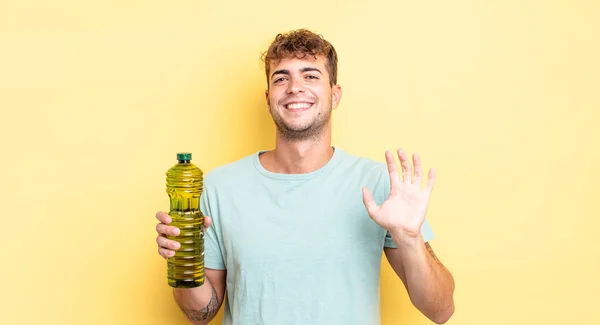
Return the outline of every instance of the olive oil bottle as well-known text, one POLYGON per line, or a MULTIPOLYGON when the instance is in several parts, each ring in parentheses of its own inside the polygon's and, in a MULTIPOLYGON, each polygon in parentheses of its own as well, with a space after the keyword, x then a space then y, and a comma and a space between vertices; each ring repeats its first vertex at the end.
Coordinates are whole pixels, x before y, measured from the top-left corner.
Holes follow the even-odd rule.
POLYGON ((170 201, 170 215, 172 219, 171 225, 179 228, 181 233, 177 236, 167 236, 168 239, 174 240, 182 244, 174 256, 167 259, 167 272, 168 284, 175 288, 187 288, 198 287, 204 283, 204 235, 203 216, 199 206, 200 197, 203 190, 203 171, 191 163, 191 153, 177 153, 177 163, 166 172, 166 188, 170 201))

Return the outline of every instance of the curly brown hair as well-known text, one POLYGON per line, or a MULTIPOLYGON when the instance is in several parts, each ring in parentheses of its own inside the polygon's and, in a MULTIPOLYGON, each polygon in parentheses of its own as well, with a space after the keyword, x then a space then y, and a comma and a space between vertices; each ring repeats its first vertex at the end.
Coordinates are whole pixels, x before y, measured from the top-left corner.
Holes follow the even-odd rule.
POLYGON ((318 56, 324 56, 327 61, 326 65, 329 75, 330 85, 333 86, 337 84, 337 67, 338 59, 336 51, 332 45, 320 35, 305 29, 300 29, 278 34, 273 41, 267 51, 263 52, 262 59, 264 61, 267 80, 267 84, 269 84, 270 63, 277 62, 283 59, 295 57, 301 59, 307 56, 312 56, 314 60, 318 56))

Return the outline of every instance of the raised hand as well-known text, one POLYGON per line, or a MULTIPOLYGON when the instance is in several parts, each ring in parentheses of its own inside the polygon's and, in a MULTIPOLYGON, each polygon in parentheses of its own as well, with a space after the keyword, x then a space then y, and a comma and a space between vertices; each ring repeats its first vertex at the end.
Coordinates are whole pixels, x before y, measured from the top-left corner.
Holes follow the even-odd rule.
POLYGON ((420 157, 416 154, 413 155, 414 175, 408 158, 401 148, 397 151, 402 169, 402 180, 399 176, 397 166, 391 151, 386 151, 385 155, 390 179, 390 195, 379 207, 373 199, 371 194, 367 188, 363 188, 363 202, 370 216, 378 225, 387 230, 393 235, 400 236, 402 240, 414 240, 419 238, 421 233, 421 227, 424 221, 429 200, 433 188, 435 176, 435 169, 430 169, 426 185, 423 189, 422 186, 422 174, 420 157))

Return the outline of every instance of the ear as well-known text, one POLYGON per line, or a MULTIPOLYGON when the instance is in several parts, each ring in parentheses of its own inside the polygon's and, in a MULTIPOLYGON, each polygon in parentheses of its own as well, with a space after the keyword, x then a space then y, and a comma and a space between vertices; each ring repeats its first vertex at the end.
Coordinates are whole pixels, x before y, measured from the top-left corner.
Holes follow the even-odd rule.
POLYGON ((332 88, 332 109, 336 109, 340 102, 342 97, 342 89, 340 85, 334 85, 332 88))
POLYGON ((268 108, 269 104, 269 90, 267 90, 269 89, 265 90, 265 97, 267 105, 268 108))

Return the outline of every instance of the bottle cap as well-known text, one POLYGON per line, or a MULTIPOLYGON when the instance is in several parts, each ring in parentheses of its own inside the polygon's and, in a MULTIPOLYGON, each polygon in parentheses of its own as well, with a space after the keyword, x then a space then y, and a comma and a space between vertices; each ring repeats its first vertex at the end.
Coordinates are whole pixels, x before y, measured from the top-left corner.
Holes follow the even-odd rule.
POLYGON ((186 152, 182 153, 177 153, 177 160, 182 161, 190 161, 191 159, 191 153, 187 153, 186 152))

